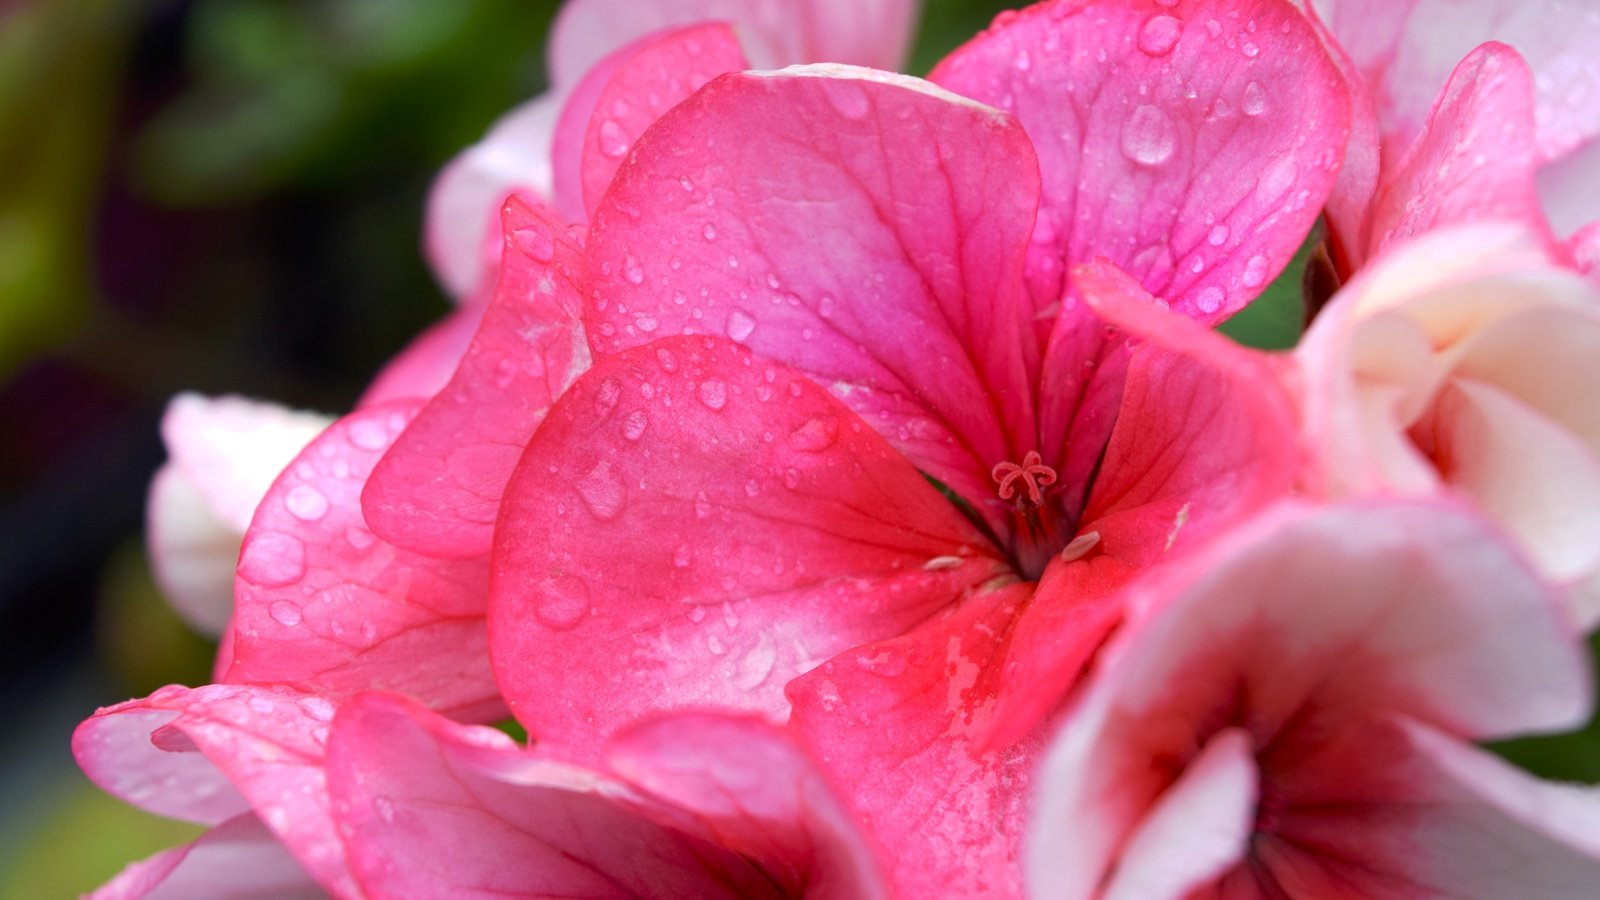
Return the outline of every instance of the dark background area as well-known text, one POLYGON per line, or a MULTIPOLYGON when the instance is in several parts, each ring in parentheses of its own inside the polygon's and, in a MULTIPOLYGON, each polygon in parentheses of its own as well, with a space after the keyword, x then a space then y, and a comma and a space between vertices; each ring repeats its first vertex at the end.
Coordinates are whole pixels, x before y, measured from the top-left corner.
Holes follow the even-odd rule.
MULTIPOLYGON (((0 739, 0 897, 55 897, 90 889, 132 860, 191 837, 199 829, 146 816, 99 793, 75 770, 66 745, 71 728, 95 708, 172 683, 206 682, 213 647, 171 615, 152 583, 140 535, 146 486, 163 456, 156 426, 165 403, 178 390, 245 394, 330 413, 347 410, 380 364, 448 307, 418 252, 424 197, 436 170, 506 110, 543 89, 542 48, 555 0, 14 0, 0 3, 0 707, 11 718, 0 739)), ((1009 4, 992 0, 930 0, 909 71, 920 74, 1009 4)), ((1298 335, 1298 266, 1233 331, 1260 345, 1283 346, 1298 335)), ((1560 744, 1531 743, 1513 749, 1515 757, 1553 774, 1600 779, 1600 743, 1592 733, 1560 744)))

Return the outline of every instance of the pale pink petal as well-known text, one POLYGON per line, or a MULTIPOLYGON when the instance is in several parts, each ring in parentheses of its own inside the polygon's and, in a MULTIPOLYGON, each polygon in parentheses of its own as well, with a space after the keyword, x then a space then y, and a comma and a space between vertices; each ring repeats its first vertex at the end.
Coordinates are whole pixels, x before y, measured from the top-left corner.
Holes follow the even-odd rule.
POLYGON ((554 127, 565 98, 561 91, 549 91, 512 110, 494 124, 484 138, 454 158, 438 175, 429 194, 424 231, 424 253, 445 290, 457 299, 471 297, 492 282, 502 246, 499 211, 509 197, 519 193, 538 201, 547 201, 553 193, 551 154, 554 127))
POLYGON ((313 900, 327 896, 255 815, 243 814, 215 827, 190 844, 168 850, 131 864, 106 884, 88 896, 90 900, 313 900))
POLYGON ((1307 16, 1325 50, 1338 68, 1350 103, 1351 131, 1337 178, 1323 210, 1324 219, 1330 231, 1330 247, 1337 272, 1351 272, 1364 256, 1368 241, 1367 231, 1373 198, 1379 185, 1382 164, 1380 126, 1373 98, 1367 88, 1363 74, 1349 54, 1318 15, 1308 9, 1307 16))
POLYGON ((607 766, 637 788, 702 820, 720 845, 758 862, 767 876, 785 888, 786 895, 821 900, 865 900, 888 896, 875 854, 833 789, 821 778, 815 762, 774 727, 757 719, 704 714, 683 714, 655 719, 622 732, 608 747, 607 766))
POLYGON ((1349 102, 1342 77, 1307 21, 1292 6, 1272 0, 1205 0, 1183 4, 1055 1, 1008 16, 944 60, 929 77, 938 84, 1015 114, 1034 141, 1043 175, 1043 198, 1028 264, 1035 302, 1047 315, 1062 296, 1068 267, 1105 256, 1175 308, 1212 324, 1242 307, 1289 263, 1331 191, 1350 132, 1349 102))
POLYGON ((1594 139, 1562 158, 1541 167, 1537 174, 1537 185, 1543 211, 1557 235, 1571 236, 1600 219, 1600 139, 1594 139))
POLYGON ((1430 107, 1454 66, 1476 46, 1493 39, 1514 47, 1530 64, 1539 87, 1536 111, 1537 139, 1543 159, 1556 159, 1600 133, 1600 10, 1580 0, 1314 0, 1315 7, 1366 76, 1383 126, 1386 160, 1401 154, 1421 128, 1430 107))
POLYGON ((560 84, 573 83, 611 50, 655 30, 698 22, 723 21, 734 25, 751 61, 764 68, 815 62, 834 62, 897 70, 910 44, 921 5, 920 0, 661 0, 643 5, 632 0, 569 0, 562 8, 554 27, 549 50, 552 79, 560 84))
POLYGON ((1488 44, 1474 51, 1456 68, 1412 148, 1390 168, 1375 199, 1370 228, 1370 252, 1375 255, 1395 243, 1442 225, 1487 220, 1508 220, 1545 228, 1534 176, 1539 161, 1531 130, 1533 91, 1531 75, 1515 52, 1501 44, 1488 44))
POLYGON ((240 542, 258 503, 280 471, 332 420, 274 404, 235 397, 208 398, 195 394, 179 394, 169 404, 161 426, 170 459, 152 481, 148 501, 146 538, 156 579, 175 610, 202 633, 217 634, 225 627, 233 608, 232 571, 238 559, 240 542))
POLYGON ((588 364, 588 353, 576 315, 582 301, 583 253, 577 238, 548 211, 514 198, 505 206, 505 261, 493 299, 451 382, 425 406, 374 469, 361 497, 367 523, 380 538, 419 553, 447 559, 473 559, 487 554, 503 489, 523 448, 554 400, 588 364))
POLYGON ((1573 259, 1578 270, 1590 279, 1600 281, 1600 220, 1581 229, 1570 238, 1565 249, 1573 259))
POLYGON ((484 617, 487 567, 482 559, 441 561, 392 546, 368 530, 360 506, 360 491, 375 463, 416 412, 418 400, 362 409, 339 420, 301 454, 268 493, 244 542, 239 564, 231 659, 223 679, 231 683, 287 684, 320 694, 344 696, 376 688, 404 691, 462 717, 499 715, 503 709, 489 669, 484 617))
MULTIPOLYGON (((1238 729, 1226 729, 1209 738, 1191 762, 1161 797, 1126 843, 1103 896, 1108 900, 1137 900, 1163 897, 1180 898, 1208 885, 1245 856, 1255 822, 1258 775, 1250 735, 1238 729)), ((1048 869, 1049 860, 1040 862, 1036 868, 1048 869)), ((1048 885, 1035 888, 1044 893, 1048 885)))
POLYGON ((557 127, 554 160, 557 198, 561 212, 570 220, 587 221, 636 139, 663 114, 718 75, 749 68, 734 32, 724 23, 713 23, 655 32, 621 49, 595 65, 572 92, 557 127))
POLYGON ((1031 594, 1031 584, 1015 583, 980 586, 927 622, 901 636, 848 650, 792 682, 787 690, 794 706, 791 726, 841 791, 872 837, 883 846, 895 897, 1022 897, 1022 879, 1019 854, 1029 810, 1031 775, 1043 751, 1044 722, 1008 746, 988 748, 984 742, 995 729, 995 698, 1004 683, 999 654, 1009 626, 1031 594))
POLYGON ((333 828, 322 766, 323 748, 335 707, 330 701, 283 687, 211 685, 193 689, 168 686, 145 698, 102 709, 79 726, 73 737, 73 752, 87 775, 103 789, 150 812, 195 821, 221 824, 253 810, 320 884, 347 895, 355 893, 345 866, 344 849, 333 828))
POLYGON ((1102 668, 1047 759, 1030 850, 1030 883, 1052 896, 1087 897, 1107 878, 1121 849, 1209 739, 1231 725, 1248 732, 1263 776, 1252 853, 1272 867, 1278 852, 1315 853, 1326 844, 1310 830, 1323 829, 1359 842, 1361 817, 1335 829, 1342 811, 1404 800, 1387 765, 1394 760, 1380 733, 1385 716, 1406 715, 1471 740, 1571 727, 1585 719, 1590 702, 1586 658, 1551 596, 1518 558, 1478 521, 1447 505, 1374 503, 1320 508, 1284 507, 1153 573, 1134 586, 1136 619, 1101 655, 1102 668))
POLYGON ((782 895, 751 861, 712 842, 693 817, 672 810, 613 778, 557 761, 536 749, 524 751, 504 735, 489 728, 455 725, 402 698, 371 693, 340 712, 328 754, 329 783, 340 831, 348 844, 357 879, 374 897, 777 897, 782 895))
POLYGON ((590 246, 597 276, 585 319, 596 355, 615 353, 662 336, 689 333, 725 335, 776 361, 794 365, 844 401, 923 470, 988 512, 994 495, 991 467, 1033 449, 1033 400, 1025 374, 1033 325, 1021 281, 1022 254, 1037 192, 1032 152, 1024 134, 1009 118, 915 79, 857 69, 823 66, 721 77, 663 118, 643 137, 596 214, 590 246))
POLYGON ((730 341, 685 336, 603 358, 559 400, 529 446, 509 487, 496 532, 489 625, 497 676, 514 713, 533 735, 582 751, 603 735, 649 711, 687 706, 757 711, 781 719, 788 708, 781 689, 796 674, 848 647, 898 633, 944 606, 965 588, 1005 570, 983 539, 923 477, 847 409, 798 373, 760 360, 730 341))
POLYGON ((357 404, 357 409, 403 399, 429 399, 441 390, 451 379, 479 326, 487 307, 486 302, 466 302, 419 335, 383 367, 368 386, 357 404))

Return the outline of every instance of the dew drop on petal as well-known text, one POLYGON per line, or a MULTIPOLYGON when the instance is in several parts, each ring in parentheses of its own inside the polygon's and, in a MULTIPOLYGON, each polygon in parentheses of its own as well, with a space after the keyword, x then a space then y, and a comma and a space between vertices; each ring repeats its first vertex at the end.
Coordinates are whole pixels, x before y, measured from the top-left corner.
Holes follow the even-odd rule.
POLYGON ((1230 230, 1228 226, 1219 224, 1211 228, 1206 241, 1212 246, 1220 246, 1226 242, 1230 234, 1230 230))
POLYGON ((290 490, 284 498, 285 508, 295 517, 304 521, 315 521, 320 519, 328 512, 329 502, 324 494, 315 487, 308 484, 301 484, 290 490))
POLYGON ((626 487, 620 477, 613 471, 609 460, 600 460, 588 473, 578 480, 576 487, 583 502, 595 519, 606 522, 620 514, 626 503, 626 487))
POLYGON ((598 134, 600 150, 606 156, 614 159, 619 158, 626 154, 630 143, 627 133, 618 122, 609 119, 601 123, 598 134))
POLYGON ((1207 314, 1216 312, 1220 309, 1225 298, 1224 292, 1216 286, 1208 286, 1199 292, 1196 298, 1196 306, 1202 312, 1207 314))
POLYGON ((839 424, 837 418, 831 415, 824 415, 809 419, 789 434, 788 445, 799 451, 811 453, 821 452, 832 446, 838 438, 839 424))
POLYGON ((659 365, 663 371, 670 374, 676 372, 679 364, 675 353, 669 349, 665 348, 659 348, 656 352, 657 360, 659 365))
POLYGON ((757 325, 755 319, 747 313, 741 310, 734 310, 729 314, 726 325, 726 333, 731 340, 742 341, 749 337, 757 325))
POLYGON ((608 415, 616 406, 621 394, 621 384, 614 378, 606 378, 595 394, 594 401, 597 413, 603 416, 608 415))
POLYGON ((638 262, 630 255, 625 257, 623 265, 623 277, 629 283, 635 285, 641 284, 644 280, 644 273, 642 268, 638 262))
POLYGON ((1149 104, 1139 106, 1124 124, 1121 136, 1121 148, 1128 159, 1145 166, 1159 166, 1171 158, 1176 146, 1175 128, 1170 118, 1159 108, 1149 104))
POLYGON ((623 424, 623 431, 624 437, 631 441, 639 441, 648 427, 648 415, 642 410, 634 410, 625 417, 623 424))
POLYGON ((539 227, 528 227, 513 231, 513 239, 516 246, 537 262, 548 263, 552 260, 554 253, 554 238, 548 231, 539 227))
POLYGON ((702 404, 714 411, 721 410, 726 405, 728 397, 726 385, 721 380, 709 379, 699 385, 697 393, 702 404))
POLYGON ((709 517, 712 511, 712 505, 707 495, 703 490, 697 493, 694 503, 694 511, 697 519, 703 520, 709 517))
POLYGON ((350 427, 348 434, 351 442, 356 448, 372 451, 383 450, 389 442, 389 436, 387 430, 381 423, 367 419, 354 422, 350 427))
POLYGON ((305 573, 304 545, 297 537, 279 532, 267 532, 255 536, 246 542, 242 550, 237 572, 240 576, 257 585, 268 587, 282 586, 298 581, 305 573))
POLYGON ((589 589, 586 583, 578 577, 569 575, 549 580, 542 585, 535 601, 535 615, 542 624, 554 630, 565 630, 574 627, 589 613, 591 602, 589 589))
POLYGON ((1248 116, 1258 116, 1266 110, 1267 104, 1265 92, 1259 83, 1255 81, 1250 81, 1245 85, 1240 105, 1241 111, 1248 116))
POLYGON ((1255 255, 1248 260, 1241 275, 1241 282, 1248 287, 1259 287, 1266 279, 1268 260, 1262 255, 1255 255))
POLYGON ((1151 57, 1159 57, 1171 52, 1181 34, 1182 24, 1180 20, 1170 15, 1156 15, 1147 20, 1141 30, 1138 41, 1139 49, 1151 57))
POLYGON ((692 559, 692 553, 690 548, 686 543, 675 548, 672 558, 672 563, 674 567, 682 569, 689 566, 692 559))
POLYGON ((288 600, 279 600, 270 605, 270 616, 282 626, 291 627, 297 626, 302 620, 302 611, 298 605, 288 600))

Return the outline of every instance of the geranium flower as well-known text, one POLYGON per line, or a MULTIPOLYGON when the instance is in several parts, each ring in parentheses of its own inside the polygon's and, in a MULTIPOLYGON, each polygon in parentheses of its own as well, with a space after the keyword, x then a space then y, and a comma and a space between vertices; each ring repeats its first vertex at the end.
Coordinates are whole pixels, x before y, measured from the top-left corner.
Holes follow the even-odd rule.
POLYGON ((1539 782, 1470 744, 1474 741, 1571 728, 1586 720, 1593 701, 1587 655, 1542 581, 1482 523, 1444 503, 1369 503, 1319 509, 1287 506, 1164 568, 1135 589, 1137 613, 1102 654, 1096 676, 1054 743, 1039 783, 1039 807, 1029 845, 1029 884, 1036 895, 1054 897, 1576 897, 1590 894, 1600 875, 1600 808, 1593 789, 1539 782))
POLYGON ((1443 229, 1388 252, 1341 290, 1313 324, 1294 356, 1301 369, 1305 429, 1315 462, 1309 488, 1332 497, 1373 494, 1432 495, 1444 490, 1461 494, 1508 531, 1547 579, 1569 588, 1574 622, 1591 629, 1600 618, 1600 427, 1591 387, 1600 383, 1600 290, 1553 259, 1538 232, 1521 225, 1484 224, 1443 229))

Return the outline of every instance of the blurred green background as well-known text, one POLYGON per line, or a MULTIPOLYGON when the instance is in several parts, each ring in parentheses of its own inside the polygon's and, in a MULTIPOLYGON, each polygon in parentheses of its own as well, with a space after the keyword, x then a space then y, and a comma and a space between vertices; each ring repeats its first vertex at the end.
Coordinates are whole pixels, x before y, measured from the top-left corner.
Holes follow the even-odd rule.
MULTIPOLYGON (((162 456, 156 428, 164 401, 178 390, 248 394, 330 412, 348 409, 378 365, 447 308, 418 253, 423 202, 432 174, 499 114, 543 88, 542 48, 555 0, 172 0, 14 0, 0 3, 0 428, 0 702, 13 718, 0 741, 0 898, 65 897, 97 886, 128 862, 192 837, 199 829, 147 816, 99 793, 73 767, 66 745, 72 727, 96 708, 167 684, 205 682, 213 648, 171 616, 152 584, 139 536, 145 487, 162 456)), ((1291 346, 1300 331, 1302 261, 1224 330, 1256 346, 1291 346)), ((909 70, 919 74, 1008 5, 995 0, 930 0, 909 70)), ((1506 746, 1506 754, 1542 773, 1600 780, 1600 731, 1506 746)))

